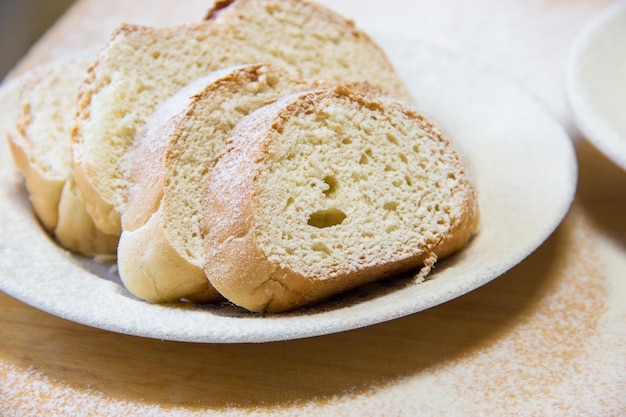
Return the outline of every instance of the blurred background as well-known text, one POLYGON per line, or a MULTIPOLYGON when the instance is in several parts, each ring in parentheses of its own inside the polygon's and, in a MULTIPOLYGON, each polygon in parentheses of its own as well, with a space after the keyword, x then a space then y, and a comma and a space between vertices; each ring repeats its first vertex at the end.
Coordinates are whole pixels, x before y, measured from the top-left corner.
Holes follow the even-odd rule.
POLYGON ((37 39, 45 32, 47 28, 55 22, 75 0, 0 0, 0 81, 9 72, 37 39))

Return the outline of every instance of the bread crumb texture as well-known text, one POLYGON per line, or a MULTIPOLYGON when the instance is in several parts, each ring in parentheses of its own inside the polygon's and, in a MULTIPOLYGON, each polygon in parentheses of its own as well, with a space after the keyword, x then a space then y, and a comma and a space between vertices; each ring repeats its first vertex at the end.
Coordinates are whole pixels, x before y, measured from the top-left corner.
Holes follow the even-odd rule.
POLYGON ((322 7, 312 3, 283 0, 240 0, 220 11, 218 18, 198 23, 166 27, 149 27, 123 24, 98 56, 80 92, 75 138, 77 178, 85 178, 85 182, 78 181, 79 187, 91 196, 88 208, 98 225, 109 233, 121 233, 119 216, 123 210, 129 160, 127 150, 136 135, 140 134, 147 119, 159 104, 190 82, 214 70, 230 66, 260 62, 277 64, 305 77, 337 81, 365 79, 406 100, 411 100, 411 96, 381 49, 349 21, 322 7))
POLYGON ((189 85, 162 104, 147 123, 145 133, 133 151, 127 203, 122 219, 123 230, 118 251, 119 257, 120 275, 126 285, 136 296, 153 302, 176 301, 182 298, 188 299, 194 288, 205 287, 210 284, 203 273, 204 257, 202 246, 201 209, 202 190, 219 156, 224 150, 229 133, 239 120, 252 111, 288 93, 311 89, 320 83, 302 79, 277 66, 268 64, 253 64, 226 68, 213 72, 189 85))
POLYGON ((164 189, 163 208, 167 213, 165 226, 176 248, 184 248, 183 253, 200 264, 203 259, 201 221, 202 211, 201 204, 203 188, 217 160, 224 150, 229 133, 239 120, 256 109, 286 94, 313 88, 316 84, 291 75, 280 67, 261 64, 257 64, 238 68, 213 83, 196 96, 187 108, 185 116, 175 129, 175 138, 167 149, 164 174, 169 180, 164 189))
POLYGON ((33 153, 31 159, 36 162, 39 169, 48 176, 65 180, 71 172, 71 161, 69 131, 73 121, 76 92, 88 65, 87 60, 72 60, 65 62, 41 66, 25 74, 22 80, 22 86, 20 96, 20 112, 18 118, 18 128, 28 144, 29 151, 33 153))
POLYGON ((465 204, 457 204, 465 189, 461 185, 464 174, 454 153, 449 151, 449 143, 432 136, 421 128, 411 114, 393 106, 372 109, 344 96, 322 98, 319 103, 311 101, 306 103, 280 126, 277 137, 269 145, 266 158, 260 166, 258 179, 259 221, 258 238, 268 257, 306 276, 319 279, 409 257, 416 252, 431 250, 460 216, 465 204))

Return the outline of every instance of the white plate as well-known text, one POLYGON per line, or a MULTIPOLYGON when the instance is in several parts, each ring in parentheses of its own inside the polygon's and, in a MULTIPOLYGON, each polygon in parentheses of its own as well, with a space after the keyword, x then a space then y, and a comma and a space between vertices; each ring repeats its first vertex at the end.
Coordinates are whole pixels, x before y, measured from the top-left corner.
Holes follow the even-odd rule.
MULTIPOLYGON (((108 269, 73 256, 58 248, 41 230, 30 211, 26 195, 11 167, 7 150, 2 151, 3 170, 0 185, 0 239, 0 289, 25 303, 66 319, 115 332, 169 340, 216 343, 277 341, 327 334, 371 325, 418 312, 462 295, 494 279, 529 255, 553 232, 569 208, 576 187, 577 169, 572 144, 562 128, 539 102, 509 80, 470 61, 443 50, 423 44, 395 39, 383 43, 425 111, 435 117, 455 138, 465 157, 477 188, 482 214, 480 231, 463 252, 439 263, 427 281, 421 284, 401 279, 387 283, 370 285, 317 306, 288 314, 263 317, 245 313, 229 306, 207 307, 153 305, 133 298, 108 269)), ((0 106, 12 108, 15 98, 6 88, 0 106)))
POLYGON ((579 129, 594 145, 617 164, 626 170, 626 2, 619 2, 597 15, 580 34, 573 45, 568 63, 566 75, 566 90, 571 109, 579 129))

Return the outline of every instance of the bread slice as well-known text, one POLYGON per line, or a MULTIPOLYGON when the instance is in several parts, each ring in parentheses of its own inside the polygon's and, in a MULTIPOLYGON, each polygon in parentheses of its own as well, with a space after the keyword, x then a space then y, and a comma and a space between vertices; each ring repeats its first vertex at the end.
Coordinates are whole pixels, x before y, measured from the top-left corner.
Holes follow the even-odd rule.
POLYGON ((218 157, 223 152, 229 132, 241 118, 258 108, 287 94, 319 87, 321 83, 302 79, 277 66, 268 64, 251 64, 218 70, 194 82, 166 101, 147 122, 145 132, 131 151, 131 165, 126 206, 122 218, 122 231, 118 252, 118 269, 125 286, 138 297, 154 302, 171 302, 183 298, 198 301, 211 301, 221 298, 210 285, 203 270, 204 262, 201 227, 201 204, 203 187, 218 157))
POLYGON ((229 66, 261 62, 280 65, 307 78, 335 80, 369 80, 396 96, 411 100, 410 95, 382 50, 350 21, 323 7, 310 2, 294 0, 237 0, 230 2, 220 2, 205 22, 167 27, 149 27, 133 25, 123 25, 117 29, 107 46, 100 52, 81 89, 74 135, 75 176, 79 191, 98 227, 110 234, 121 234, 120 216, 124 208, 129 164, 128 149, 136 136, 141 134, 145 122, 158 105, 188 83, 217 69, 229 66))
POLYGON ((260 109, 243 119, 231 133, 232 144, 217 163, 207 184, 203 206, 203 221, 206 257, 205 271, 214 288, 234 304, 256 312, 279 312, 305 305, 367 282, 425 267, 426 272, 438 258, 444 257, 464 246, 477 226, 478 212, 476 197, 460 158, 442 132, 417 111, 400 101, 387 97, 369 98, 344 85, 333 89, 289 95, 260 109))
POLYGON ((74 185, 71 152, 71 131, 78 89, 90 60, 78 58, 53 62, 36 68, 23 76, 21 83, 17 124, 16 128, 10 136, 9 143, 14 161, 24 177, 26 186, 34 211, 45 229, 52 234, 63 247, 77 253, 87 256, 96 256, 115 255, 117 237, 104 234, 97 229, 78 196, 74 185))

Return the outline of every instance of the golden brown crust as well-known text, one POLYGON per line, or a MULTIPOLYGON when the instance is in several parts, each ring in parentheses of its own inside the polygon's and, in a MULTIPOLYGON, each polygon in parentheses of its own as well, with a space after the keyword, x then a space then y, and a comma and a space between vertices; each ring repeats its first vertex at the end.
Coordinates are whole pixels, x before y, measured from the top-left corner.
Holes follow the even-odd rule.
POLYGON ((102 201, 101 195, 90 182, 89 168, 80 162, 74 163, 74 176, 80 198, 85 204, 85 206, 90 216, 97 225, 98 228, 107 234, 119 236, 121 232, 120 223, 120 215, 113 205, 109 203, 91 204, 95 201, 102 201))
POLYGON ((25 145, 19 143, 14 134, 8 134, 8 141, 14 162, 24 177, 25 186, 34 211, 45 230, 49 233, 53 233, 58 223, 58 207, 65 179, 61 178, 54 178, 47 175, 37 168, 36 164, 32 163, 25 149, 25 145))
POLYGON ((103 51, 122 38, 133 36, 142 36, 158 29, 152 27, 134 24, 122 23, 114 31, 106 44, 87 69, 85 77, 78 90, 75 121, 71 129, 71 151, 73 163, 74 176, 78 194, 83 201, 86 209, 98 229, 107 234, 119 236, 121 232, 121 214, 109 197, 102 194, 100 188, 94 185, 93 179, 96 175, 91 165, 84 160, 83 149, 83 123, 90 118, 90 107, 95 85, 99 82, 106 82, 97 78, 97 72, 100 62, 104 58, 103 51))
MULTIPOLYGON (((406 272, 432 261, 433 256, 444 257, 457 250, 467 242, 477 223, 477 211, 473 194, 467 196, 467 207, 448 233, 437 242, 430 242, 429 247, 418 250, 411 256, 391 263, 385 262, 350 272, 339 272, 336 276, 319 279, 304 276, 269 258, 259 244, 256 234, 263 225, 257 217, 259 210, 256 197, 259 162, 268 157, 268 146, 273 141, 285 120, 308 100, 317 100, 316 95, 349 95, 354 98, 357 94, 341 88, 330 92, 316 92, 290 96, 263 108, 244 119, 233 132, 232 145, 220 160, 206 189, 203 220, 207 261, 205 268, 207 276, 215 288, 230 301, 253 311, 279 312, 299 307, 384 276, 406 272)), ((362 102, 374 105, 380 101, 361 98, 362 102)))
POLYGON ((24 173, 29 170, 30 163, 29 165, 28 157, 25 152, 24 145, 18 138, 20 136, 17 130, 12 131, 14 132, 7 132, 6 137, 12 157, 14 163, 20 172, 24 173))
POLYGON ((23 176, 27 192, 36 215, 47 232, 52 233, 57 225, 58 217, 57 209, 64 180, 42 171, 38 166, 32 155, 31 149, 32 145, 26 134, 27 126, 31 122, 30 107, 22 103, 23 90, 32 88, 38 78, 25 76, 25 81, 15 83, 16 88, 20 91, 15 129, 7 133, 8 142, 14 163, 23 176))
MULTIPOLYGON (((93 220, 97 228, 105 233, 119 236, 121 232, 119 215, 111 203, 107 201, 93 185, 91 181, 93 175, 88 165, 84 164, 81 145, 82 141, 82 121, 89 118, 89 109, 92 91, 89 87, 95 83, 95 68, 98 64, 98 57, 87 69, 83 82, 79 87, 77 95, 77 103, 75 120, 70 130, 71 140, 71 153, 73 164, 73 174, 79 196, 84 203, 87 212, 93 220)), ((122 32, 127 25, 122 25, 112 34, 110 42, 122 32)))
POLYGON ((217 1, 216 1, 212 8, 208 11, 205 17, 205 20, 212 20, 216 19, 219 15, 220 12, 227 8, 233 3, 237 0, 219 0, 217 1))
POLYGON ((58 221, 54 231, 54 236, 61 246, 74 252, 90 257, 96 256, 109 258, 106 260, 114 260, 115 254, 117 249, 118 237, 115 235, 107 235, 96 228, 83 203, 77 194, 75 184, 71 177, 64 182, 58 205, 58 221))
POLYGON ((118 252, 118 264, 120 276, 125 286, 135 295, 145 300, 153 302, 175 302, 183 298, 191 299, 195 301, 212 302, 222 299, 220 295, 213 289, 201 268, 186 262, 180 262, 180 256, 172 247, 163 233, 161 214, 158 210, 151 217, 145 225, 131 232, 124 232, 120 238, 118 252), (151 245, 145 245, 145 241, 152 241, 151 245))

